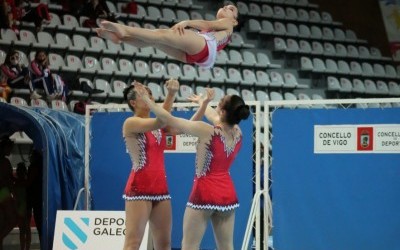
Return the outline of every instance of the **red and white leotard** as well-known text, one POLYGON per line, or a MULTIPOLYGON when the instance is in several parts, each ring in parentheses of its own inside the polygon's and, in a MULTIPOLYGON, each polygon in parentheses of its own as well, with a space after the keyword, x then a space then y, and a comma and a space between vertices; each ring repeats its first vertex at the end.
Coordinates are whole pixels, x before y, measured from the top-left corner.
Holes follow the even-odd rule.
POLYGON ((125 136, 125 141, 128 153, 129 153, 133 164, 132 170, 126 185, 123 197, 126 200, 146 200, 155 201, 166 200, 171 198, 168 190, 167 181, 164 163, 165 135, 163 130, 160 129, 143 133, 138 133, 133 135, 125 136))
POLYGON ((205 38, 206 43, 203 49, 199 53, 192 55, 186 54, 186 62, 189 63, 193 63, 197 65, 207 69, 212 68, 215 62, 217 56, 217 52, 223 49, 230 43, 231 39, 231 34, 230 34, 222 39, 217 43, 217 41, 215 37, 215 32, 200 32, 197 34, 205 38))
POLYGON ((214 132, 208 144, 206 144, 204 148, 199 148, 200 144, 198 145, 196 159, 196 173, 192 190, 187 206, 196 209, 202 209, 224 211, 228 211, 237 208, 239 204, 234 185, 229 172, 230 167, 238 152, 242 143, 242 136, 239 127, 235 125, 235 132, 233 136, 234 140, 232 147, 229 147, 226 143, 225 135, 222 132, 221 127, 217 126, 214 127, 214 132))

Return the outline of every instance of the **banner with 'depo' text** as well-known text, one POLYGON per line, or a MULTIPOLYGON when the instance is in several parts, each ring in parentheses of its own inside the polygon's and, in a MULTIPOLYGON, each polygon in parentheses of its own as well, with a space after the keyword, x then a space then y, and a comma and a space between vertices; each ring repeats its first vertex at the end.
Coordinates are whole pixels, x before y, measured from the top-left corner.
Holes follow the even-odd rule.
POLYGON ((400 124, 350 124, 348 125, 314 125, 314 153, 319 154, 326 153, 324 154, 355 153, 387 153, 400 154, 400 124))
POLYGON ((272 183, 273 239, 274 249, 285 250, 360 250, 400 250, 400 238, 395 236, 400 230, 400 183, 399 179, 400 167, 400 108, 351 108, 345 109, 277 109, 272 114, 272 156, 271 175, 272 183))
MULTIPOLYGON (((123 249, 125 234, 125 211, 57 211, 56 223, 53 246, 53 249, 62 250, 89 250, 93 249, 100 250, 123 249)), ((140 247, 141 250, 147 249, 148 235, 148 225, 140 247)))

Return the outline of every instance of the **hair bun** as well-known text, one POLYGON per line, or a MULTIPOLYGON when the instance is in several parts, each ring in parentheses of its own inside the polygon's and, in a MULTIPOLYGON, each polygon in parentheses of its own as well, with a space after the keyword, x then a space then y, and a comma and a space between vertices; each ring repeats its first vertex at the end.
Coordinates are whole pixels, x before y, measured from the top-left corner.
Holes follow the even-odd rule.
POLYGON ((250 114, 250 110, 248 105, 240 105, 237 110, 237 116, 239 121, 242 120, 246 119, 248 118, 250 114))

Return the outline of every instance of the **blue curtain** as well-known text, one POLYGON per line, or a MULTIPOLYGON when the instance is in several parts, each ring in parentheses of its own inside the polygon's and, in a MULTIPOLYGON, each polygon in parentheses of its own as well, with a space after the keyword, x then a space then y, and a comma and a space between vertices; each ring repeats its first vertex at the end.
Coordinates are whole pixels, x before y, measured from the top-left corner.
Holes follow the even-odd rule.
MULTIPOLYGON (((69 210, 73 209, 79 190, 84 187, 84 117, 73 113, 41 108, 16 107, 5 103, 0 103, 0 135, 10 135, 16 131, 24 131, 33 141, 35 148, 43 152, 43 212, 42 249, 47 250, 52 248, 56 214, 57 210, 69 210)), ((79 202, 78 210, 83 208, 83 203, 79 202)))

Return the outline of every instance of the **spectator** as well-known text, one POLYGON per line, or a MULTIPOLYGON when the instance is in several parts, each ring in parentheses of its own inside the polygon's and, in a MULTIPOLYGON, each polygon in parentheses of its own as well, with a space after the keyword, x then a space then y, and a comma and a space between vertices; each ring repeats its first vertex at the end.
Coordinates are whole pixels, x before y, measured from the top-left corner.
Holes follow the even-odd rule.
POLYGON ((56 96, 58 98, 64 101, 65 102, 67 102, 67 98, 70 94, 68 86, 59 75, 55 74, 52 74, 56 96))
POLYGON ((28 169, 27 178, 27 207, 28 221, 31 221, 32 212, 33 212, 34 220, 38 231, 40 242, 42 238, 42 220, 43 216, 42 211, 42 184, 43 168, 43 164, 42 153, 38 150, 34 149, 31 154, 30 159, 30 164, 28 169))
POLYGON ((23 15, 22 10, 21 8, 18 8, 14 0, 4 0, 4 5, 5 13, 7 17, 7 22, 6 24, 7 28, 11 28, 12 29, 16 32, 18 33, 17 25, 18 21, 22 16, 23 15))
MULTIPOLYGON (((55 3, 62 6, 62 12, 66 14, 69 14, 78 16, 80 10, 84 4, 85 4, 86 0, 78 0, 70 1, 60 0, 56 0, 58 1, 54 1, 54 3, 55 3)), ((53 0, 52 2, 53 4, 53 0)))
POLYGON ((42 50, 36 52, 34 60, 31 62, 30 67, 32 82, 35 86, 39 87, 43 86, 44 89, 47 96, 48 100, 52 100, 58 98, 63 99, 61 100, 66 101, 67 94, 68 90, 60 76, 55 74, 51 74, 49 67, 49 63, 47 53, 42 50))
POLYGON ((9 100, 9 98, 8 98, 11 92, 12 92, 10 87, 7 84, 7 82, 3 82, 1 76, 0 79, 0 97, 1 97, 6 101, 8 102, 9 100))
POLYGON ((1 179, 3 186, 6 186, 10 191, 12 190, 13 182, 13 171, 12 166, 8 158, 7 158, 11 153, 12 148, 14 144, 12 140, 11 140, 7 137, 4 138, 0 140, 0 175, 2 179, 1 179))
POLYGON ((73 108, 73 112, 78 114, 85 115, 86 111, 86 105, 92 104, 91 97, 89 97, 84 100, 81 100, 75 103, 73 108))
POLYGON ((52 19, 49 14, 48 7, 46 4, 39 3, 36 7, 31 7, 28 3, 28 1, 20 0, 5 0, 7 6, 10 26, 15 30, 15 26, 17 25, 19 21, 33 22, 35 26, 37 31, 39 31, 43 22, 48 22, 52 19))
POLYGON ((5 1, 6 0, 0 0, 0 28, 5 29, 10 28, 10 26, 8 14, 8 6, 5 1))
POLYGON ((42 83, 46 94, 49 99, 54 99, 53 97, 55 96, 54 92, 53 81, 50 73, 49 64, 46 52, 42 50, 36 52, 34 60, 31 62, 30 67, 31 75, 32 81, 31 79, 32 84, 34 84, 39 87, 42 83))
POLYGON ((137 14, 138 8, 137 3, 133 2, 135 1, 130 1, 132 2, 127 3, 122 6, 121 11, 124 13, 131 14, 135 14, 133 15, 137 14))
POLYGON ((29 87, 31 94, 31 99, 37 99, 41 97, 36 91, 35 86, 31 83, 28 68, 21 64, 20 63, 20 56, 18 51, 13 50, 6 55, 5 62, 0 66, 2 75, 2 82, 7 82, 7 85, 12 88, 25 88, 29 87))
POLYGON ((13 142, 7 137, 0 140, 0 250, 3 250, 2 241, 14 227, 17 223, 16 206, 15 201, 12 194, 12 190, 13 176, 11 163, 7 157, 10 155, 13 146, 13 142))
POLYGON ((83 7, 79 14, 79 16, 85 16, 89 18, 89 19, 84 22, 83 26, 88 27, 98 27, 97 23, 97 19, 103 19, 108 20, 113 22, 117 22, 115 13, 110 12, 105 0, 89 0, 83 7))
POLYGON ((17 166, 16 173, 16 177, 14 185, 14 194, 16 199, 17 211, 18 224, 20 236, 20 245, 21 249, 29 249, 31 242, 31 237, 30 222, 28 214, 27 205, 27 170, 24 162, 20 162, 17 166))

